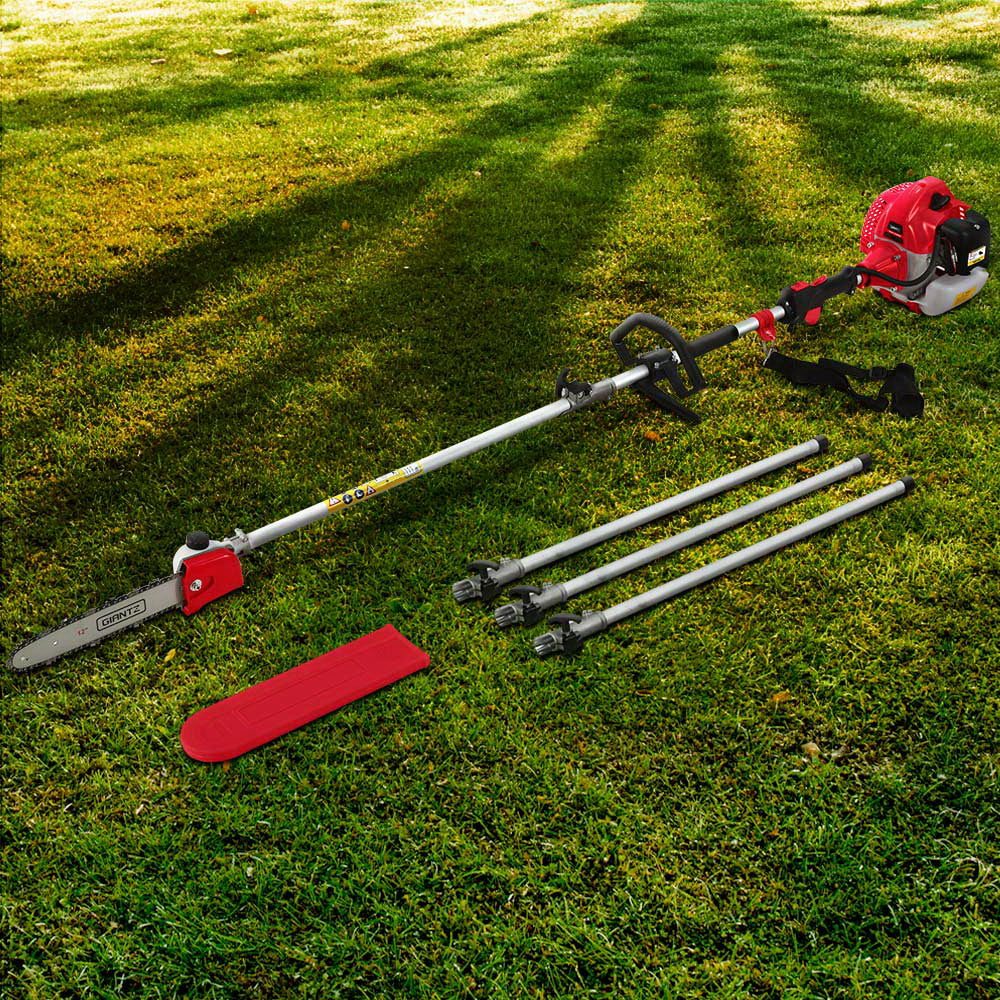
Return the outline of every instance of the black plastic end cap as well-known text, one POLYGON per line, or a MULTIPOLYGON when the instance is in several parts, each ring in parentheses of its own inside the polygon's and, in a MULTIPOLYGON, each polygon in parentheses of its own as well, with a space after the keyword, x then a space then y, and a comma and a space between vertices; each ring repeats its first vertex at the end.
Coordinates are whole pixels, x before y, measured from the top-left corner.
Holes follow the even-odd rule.
POLYGON ((907 495, 913 491, 916 487, 916 483, 912 476, 907 475, 900 480, 904 486, 904 495, 907 495))
POLYGON ((208 548, 211 540, 209 534, 203 531, 192 531, 186 535, 185 542, 188 548, 197 551, 202 551, 208 548))
POLYGON ((863 453, 857 456, 861 463, 861 471, 866 472, 871 469, 873 462, 872 456, 868 453, 863 453))
POLYGON ((819 449, 818 454, 824 454, 829 450, 830 444, 829 439, 824 435, 819 435, 814 439, 819 449))

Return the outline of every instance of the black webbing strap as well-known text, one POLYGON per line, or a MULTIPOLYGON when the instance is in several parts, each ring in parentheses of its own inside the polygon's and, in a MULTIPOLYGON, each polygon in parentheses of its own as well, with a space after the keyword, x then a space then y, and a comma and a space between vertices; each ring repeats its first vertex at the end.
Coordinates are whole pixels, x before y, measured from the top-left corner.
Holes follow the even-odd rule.
POLYGON ((890 369, 879 366, 866 369, 827 359, 811 362, 792 358, 772 349, 764 360, 763 366, 785 377, 794 385, 831 387, 848 395, 864 408, 883 413, 887 409, 905 418, 923 415, 924 400, 918 388, 913 367, 903 362, 890 369), (859 394, 850 383, 851 379, 861 382, 883 382, 875 396, 859 394))

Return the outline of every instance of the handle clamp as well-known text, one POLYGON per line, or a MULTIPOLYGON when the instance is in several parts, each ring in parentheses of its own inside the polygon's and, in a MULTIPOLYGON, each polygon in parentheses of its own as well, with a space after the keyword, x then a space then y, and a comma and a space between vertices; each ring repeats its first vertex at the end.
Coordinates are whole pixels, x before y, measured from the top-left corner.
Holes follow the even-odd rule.
POLYGON ((558 374, 555 389, 555 399, 566 399, 575 406, 589 399, 593 390, 592 384, 585 381, 574 381, 569 379, 569 368, 562 368, 558 374))
POLYGON ((645 365, 649 375, 630 387, 654 402, 657 406, 690 424, 697 424, 701 419, 694 411, 680 403, 678 398, 684 398, 706 387, 706 383, 688 344, 677 330, 658 317, 643 313, 636 313, 629 317, 611 333, 610 341, 625 369, 645 365), (670 344, 668 348, 661 347, 637 356, 626 342, 627 335, 639 326, 656 334, 661 341, 670 344), (667 380, 673 392, 674 396, 660 388, 656 383, 667 380))
POLYGON ((561 653, 574 653, 581 649, 585 640, 572 626, 581 623, 584 616, 580 614, 568 613, 561 613, 551 616, 548 620, 550 624, 559 626, 561 631, 558 638, 561 645, 561 653))

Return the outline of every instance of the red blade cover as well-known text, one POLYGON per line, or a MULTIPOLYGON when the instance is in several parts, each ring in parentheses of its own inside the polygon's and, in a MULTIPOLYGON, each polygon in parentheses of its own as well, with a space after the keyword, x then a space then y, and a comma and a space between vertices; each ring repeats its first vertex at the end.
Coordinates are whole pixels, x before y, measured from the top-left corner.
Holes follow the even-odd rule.
POLYGON ((386 626, 198 711, 183 724, 180 735, 182 747, 188 755, 199 761, 216 762, 230 760, 369 694, 429 665, 429 655, 408 640, 391 625, 386 626))

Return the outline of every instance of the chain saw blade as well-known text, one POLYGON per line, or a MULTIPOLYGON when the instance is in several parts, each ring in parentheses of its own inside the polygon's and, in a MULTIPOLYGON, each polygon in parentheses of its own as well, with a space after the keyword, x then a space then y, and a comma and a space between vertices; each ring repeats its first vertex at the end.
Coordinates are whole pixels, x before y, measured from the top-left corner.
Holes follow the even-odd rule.
POLYGON ((13 651, 7 663, 8 668, 14 672, 23 673, 48 664, 64 656, 97 644, 110 636, 136 627, 170 610, 183 607, 184 597, 181 573, 176 573, 109 601, 102 606, 71 619, 24 642, 13 651))

